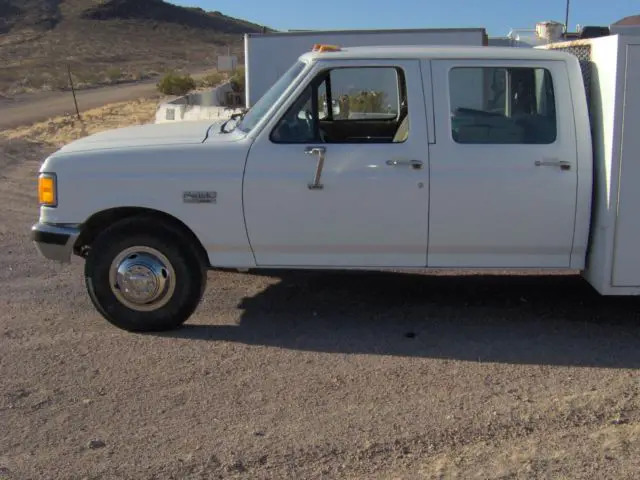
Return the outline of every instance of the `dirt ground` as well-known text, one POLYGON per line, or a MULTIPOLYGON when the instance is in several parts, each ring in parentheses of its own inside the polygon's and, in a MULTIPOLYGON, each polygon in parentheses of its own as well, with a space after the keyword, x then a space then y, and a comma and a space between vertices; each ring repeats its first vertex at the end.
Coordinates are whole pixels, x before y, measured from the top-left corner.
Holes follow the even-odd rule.
MULTIPOLYGON (((35 174, 42 159, 73 132, 66 118, 0 137, 0 427, 0 479, 208 479, 212 478, 443 479, 626 479, 637 478, 640 467, 640 299, 601 298, 582 279, 564 275, 539 277, 385 273, 210 273, 207 296, 186 328, 166 334, 136 335, 117 330, 97 315, 84 291, 81 260, 65 267, 39 258, 29 240, 29 228, 37 219, 35 174)), ((114 108, 97 111, 84 131, 95 131, 102 121, 111 126, 121 110, 114 108)), ((146 121, 144 101, 119 116, 137 122, 146 121)))

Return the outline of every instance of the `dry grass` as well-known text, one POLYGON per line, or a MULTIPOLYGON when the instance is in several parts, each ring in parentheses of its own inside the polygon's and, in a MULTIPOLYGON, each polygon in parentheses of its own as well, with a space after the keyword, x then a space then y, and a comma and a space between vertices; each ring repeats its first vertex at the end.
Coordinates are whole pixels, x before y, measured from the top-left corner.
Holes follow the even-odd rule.
POLYGON ((86 136, 107 130, 133 125, 151 123, 154 119, 157 107, 157 100, 153 98, 142 98, 135 101, 123 102, 111 104, 84 112, 80 120, 74 115, 66 115, 28 126, 5 131, 0 133, 0 140, 13 141, 25 141, 48 147, 59 148, 70 142, 86 136))

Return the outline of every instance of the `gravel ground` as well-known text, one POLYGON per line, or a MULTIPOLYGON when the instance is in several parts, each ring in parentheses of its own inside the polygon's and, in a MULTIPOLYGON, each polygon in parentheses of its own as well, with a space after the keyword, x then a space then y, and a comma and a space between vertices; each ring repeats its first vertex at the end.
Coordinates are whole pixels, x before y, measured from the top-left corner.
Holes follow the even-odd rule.
POLYGON ((40 259, 28 239, 29 226, 36 220, 35 173, 46 151, 20 142, 0 147, 0 379, 0 479, 341 478, 378 479, 455 478, 636 478, 640 468, 640 299, 599 297, 582 279, 570 276, 506 277, 450 274, 265 272, 260 274, 210 273, 210 284, 202 306, 184 329, 161 335, 136 335, 117 330, 96 314, 83 288, 81 260, 67 267, 40 259))

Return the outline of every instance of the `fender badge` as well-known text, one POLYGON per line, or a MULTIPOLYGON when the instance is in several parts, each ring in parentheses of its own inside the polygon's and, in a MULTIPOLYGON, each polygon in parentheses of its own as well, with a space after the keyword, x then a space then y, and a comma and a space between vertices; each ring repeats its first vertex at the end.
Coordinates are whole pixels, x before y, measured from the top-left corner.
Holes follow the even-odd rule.
POLYGON ((183 193, 183 203, 217 203, 217 192, 213 191, 187 191, 183 193))

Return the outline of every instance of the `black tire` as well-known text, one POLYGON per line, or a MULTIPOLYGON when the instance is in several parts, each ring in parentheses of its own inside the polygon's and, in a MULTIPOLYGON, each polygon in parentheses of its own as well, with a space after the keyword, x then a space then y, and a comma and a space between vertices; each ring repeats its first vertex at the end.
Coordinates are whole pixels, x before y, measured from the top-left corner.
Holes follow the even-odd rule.
POLYGON ((104 318, 118 328, 132 332, 157 332, 175 329, 187 321, 197 308, 205 291, 207 279, 207 269, 198 255, 197 250, 188 237, 172 226, 164 225, 154 218, 136 217, 123 220, 109 227, 97 237, 91 246, 85 265, 85 284, 93 305, 104 318), (129 248, 138 246, 152 248, 164 256, 170 262, 169 269, 173 269, 174 276, 168 275, 162 269, 164 279, 173 278, 174 292, 165 296, 165 304, 154 310, 142 311, 138 308, 132 308, 125 303, 130 299, 118 299, 111 286, 110 277, 111 264, 117 256, 129 248))

